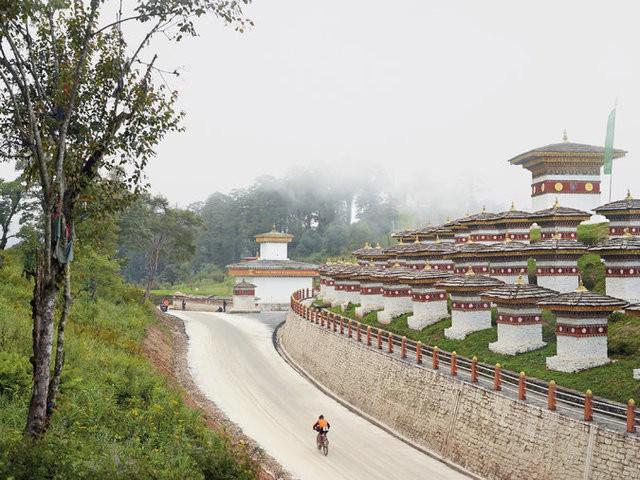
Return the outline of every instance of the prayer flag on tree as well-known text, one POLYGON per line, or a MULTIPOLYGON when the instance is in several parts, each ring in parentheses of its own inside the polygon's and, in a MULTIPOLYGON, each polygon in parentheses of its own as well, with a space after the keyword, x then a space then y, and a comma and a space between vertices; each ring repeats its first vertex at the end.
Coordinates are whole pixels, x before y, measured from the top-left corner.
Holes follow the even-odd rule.
POLYGON ((607 129, 605 142, 604 161, 604 174, 608 174, 611 175, 612 171, 613 148, 614 140, 615 123, 615 119, 616 107, 610 112, 607 123, 607 129))

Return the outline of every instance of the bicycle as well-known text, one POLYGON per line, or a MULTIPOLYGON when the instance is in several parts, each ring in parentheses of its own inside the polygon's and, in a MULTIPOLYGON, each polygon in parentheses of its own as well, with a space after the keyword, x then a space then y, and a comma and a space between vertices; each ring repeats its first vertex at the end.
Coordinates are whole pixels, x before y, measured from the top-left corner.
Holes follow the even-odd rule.
POLYGON ((319 450, 326 456, 328 455, 329 445, 329 440, 328 440, 326 432, 322 432, 318 434, 317 445, 318 450, 319 450))

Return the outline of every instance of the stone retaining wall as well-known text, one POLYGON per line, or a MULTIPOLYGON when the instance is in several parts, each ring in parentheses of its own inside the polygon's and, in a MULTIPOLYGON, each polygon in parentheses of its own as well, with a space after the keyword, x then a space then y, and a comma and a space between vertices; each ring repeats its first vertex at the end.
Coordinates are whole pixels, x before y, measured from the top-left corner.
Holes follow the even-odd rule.
POLYGON ((307 321, 291 313, 279 333, 280 344, 287 354, 310 375, 339 397, 409 440, 482 477, 489 479, 603 479, 639 479, 640 475, 640 439, 632 434, 619 434, 539 408, 405 362, 347 339, 307 321))

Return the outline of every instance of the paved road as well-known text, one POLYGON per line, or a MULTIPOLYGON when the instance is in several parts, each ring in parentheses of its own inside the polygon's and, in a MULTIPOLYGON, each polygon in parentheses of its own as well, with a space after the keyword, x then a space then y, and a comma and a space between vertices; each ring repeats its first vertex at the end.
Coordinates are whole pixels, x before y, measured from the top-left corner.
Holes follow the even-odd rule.
POLYGON ((361 479, 371 480, 456 479, 467 477, 436 460, 421 453, 351 412, 324 394, 291 368, 276 352, 272 343, 272 333, 277 324, 284 319, 284 313, 265 313, 258 315, 231 315, 216 312, 174 312, 184 320, 189 340, 189 366, 195 381, 207 396, 250 436, 260 444, 297 478, 306 480, 361 479), (324 457, 315 449, 315 436, 311 427, 318 413, 324 413, 331 423, 329 457, 324 457))

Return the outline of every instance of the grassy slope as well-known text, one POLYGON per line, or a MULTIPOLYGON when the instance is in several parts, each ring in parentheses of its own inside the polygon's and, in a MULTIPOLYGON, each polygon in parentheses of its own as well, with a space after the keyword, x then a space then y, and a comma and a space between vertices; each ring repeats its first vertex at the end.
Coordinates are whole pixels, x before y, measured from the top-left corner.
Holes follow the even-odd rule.
POLYGON ((232 277, 228 277, 222 282, 217 282, 204 280, 199 282, 180 283, 167 288, 152 290, 153 295, 171 295, 178 291, 187 294, 209 296, 209 295, 222 296, 231 296, 233 290, 234 280, 232 277))
MULTIPOLYGON (((596 395, 626 403, 629 398, 640 399, 640 382, 632 379, 632 368, 640 368, 640 319, 622 315, 615 315, 615 320, 609 324, 609 345, 619 353, 610 352, 610 357, 615 361, 611 364, 571 374, 546 370, 545 358, 556 354, 555 321, 552 315, 544 312, 543 339, 548 345, 541 349, 513 356, 500 355, 488 350, 488 344, 497 340, 497 329, 493 328, 473 333, 461 341, 446 339, 443 330, 451 325, 451 319, 445 319, 420 331, 411 330, 407 325, 407 314, 397 317, 388 325, 379 324, 376 319, 376 313, 372 312, 359 321, 363 323, 382 328, 407 337, 450 352, 455 351, 460 355, 470 358, 475 355, 482 362, 490 364, 500 363, 505 368, 516 372, 525 371, 527 375, 547 380, 555 380, 560 385, 582 391, 590 388, 596 395)), ((355 305, 350 305, 347 311, 341 314, 355 319, 355 305)), ((340 308, 336 307, 330 310, 340 314, 340 308)))
MULTIPOLYGON (((110 294, 93 299, 80 297, 75 302, 67 332, 67 355, 58 407, 47 435, 36 445, 27 444, 22 435, 29 396, 31 331, 29 302, 32 285, 20 276, 19 259, 10 253, 0 271, 0 478, 22 479, 126 478, 191 479, 255 479, 254 468, 243 452, 233 449, 228 442, 206 428, 198 413, 185 407, 178 392, 172 390, 141 354, 140 343, 147 325, 155 319, 148 308, 133 299, 138 295, 116 279, 111 279, 110 294)), ((84 270, 78 261, 78 271, 84 270)))

